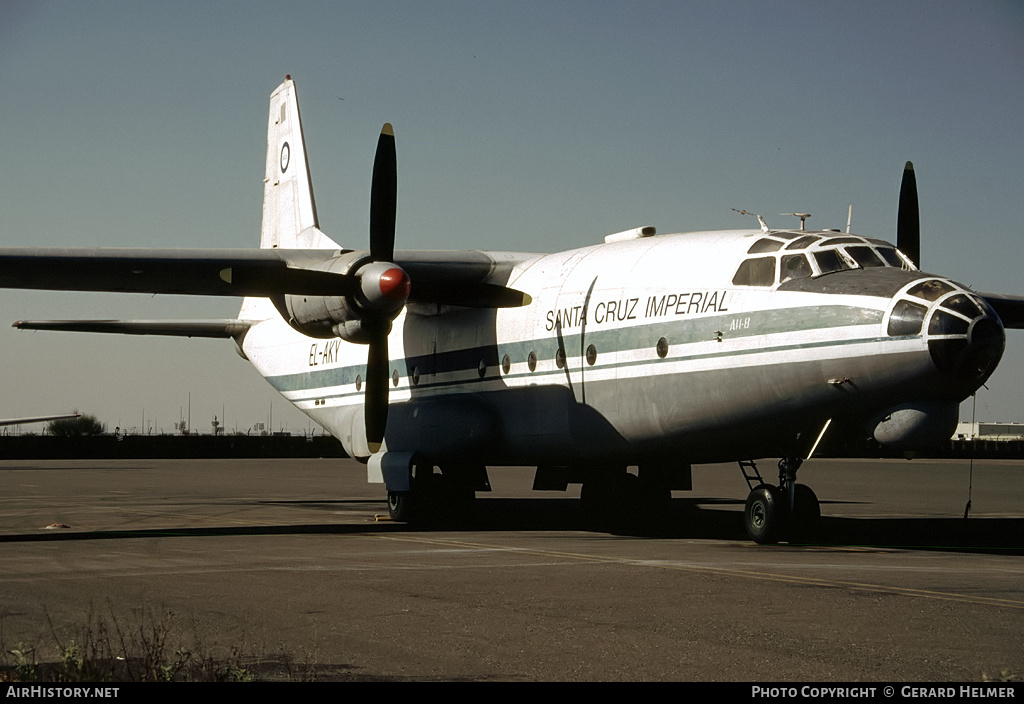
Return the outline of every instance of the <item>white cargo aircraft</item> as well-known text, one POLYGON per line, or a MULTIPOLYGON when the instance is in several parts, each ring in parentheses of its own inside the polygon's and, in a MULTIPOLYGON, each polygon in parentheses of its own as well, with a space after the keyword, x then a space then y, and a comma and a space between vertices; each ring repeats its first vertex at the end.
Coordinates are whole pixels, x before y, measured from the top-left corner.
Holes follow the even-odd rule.
POLYGON ((394 250, 397 183, 394 135, 389 124, 380 134, 372 177, 369 249, 347 249, 319 230, 294 84, 289 76, 271 95, 260 250, 0 249, 0 286, 15 288, 244 296, 238 319, 191 321, 39 321, 15 323, 18 328, 233 338, 239 351, 283 396, 338 437, 350 455, 368 463, 369 480, 385 483, 391 512, 398 521, 452 509, 488 486, 487 465, 536 466, 535 489, 560 489, 581 481, 584 504, 596 512, 664 509, 673 489, 690 489, 690 463, 739 461, 752 488, 744 512, 747 531, 756 542, 786 541, 820 514, 815 493, 795 480, 797 469, 824 434, 874 438, 886 445, 911 448, 951 437, 958 419, 958 404, 985 381, 1001 359, 1005 327, 1024 327, 1024 297, 979 294, 960 284, 919 270, 917 200, 912 165, 907 164, 900 199, 897 245, 837 231, 773 230, 760 219, 760 229, 661 235, 647 227, 607 236, 601 244, 553 254, 394 250), (751 459, 781 456, 778 486, 762 481, 751 459))

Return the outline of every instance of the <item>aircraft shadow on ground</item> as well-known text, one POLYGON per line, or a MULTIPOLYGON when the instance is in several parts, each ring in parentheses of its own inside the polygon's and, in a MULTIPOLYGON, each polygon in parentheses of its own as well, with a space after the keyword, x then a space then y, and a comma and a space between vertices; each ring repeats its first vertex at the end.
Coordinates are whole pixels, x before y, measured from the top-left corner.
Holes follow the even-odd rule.
MULTIPOLYGON (((750 543, 742 524, 742 500, 705 498, 674 499, 666 510, 641 513, 628 519, 587 515, 577 499, 537 499, 503 498, 477 501, 471 515, 445 516, 443 510, 419 526, 368 519, 355 523, 318 523, 90 531, 49 531, 42 533, 0 535, 0 543, 154 538, 283 535, 327 535, 442 531, 454 533, 514 531, 578 531, 622 537, 656 539, 709 539, 750 543)), ((825 516, 820 521, 816 538, 780 545, 792 549, 845 546, 1019 555, 1024 554, 1024 518, 856 518, 825 516)), ((371 510, 377 518, 388 514, 384 502, 371 500, 260 502, 270 504, 296 504, 336 512, 341 504, 360 511, 371 510)))
MULTIPOLYGON (((661 539, 710 539, 749 542, 742 523, 743 500, 696 498, 692 499, 674 499, 669 510, 625 520, 610 519, 597 521, 584 515, 577 500, 491 499, 478 508, 474 530, 589 530, 604 531, 615 535, 661 539)), ((860 518, 831 517, 824 515, 819 523, 816 538, 793 543, 793 547, 824 546, 866 546, 883 548, 978 552, 1001 554, 1024 554, 1024 518, 912 518, 908 517, 860 518)), ((822 502, 824 514, 830 502, 822 502)))

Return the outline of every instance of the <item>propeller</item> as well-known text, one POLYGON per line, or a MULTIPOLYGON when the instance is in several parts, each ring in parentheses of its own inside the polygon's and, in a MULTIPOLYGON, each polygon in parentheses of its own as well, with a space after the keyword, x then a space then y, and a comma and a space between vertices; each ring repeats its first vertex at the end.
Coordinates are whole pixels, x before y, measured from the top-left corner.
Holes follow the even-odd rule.
POLYGON ((920 269, 920 227, 918 197, 915 173, 912 161, 907 161, 905 167, 900 190, 897 225, 897 247, 904 254, 920 269))
POLYGON ((367 443, 371 452, 378 452, 383 442, 388 415, 389 375, 388 337, 392 319, 408 298, 411 288, 410 278, 402 268, 393 263, 394 253, 397 195, 397 163, 394 133, 390 123, 385 123, 379 137, 373 168, 370 202, 370 263, 360 268, 359 273, 361 292, 370 305, 361 322, 369 337, 364 408, 367 443))

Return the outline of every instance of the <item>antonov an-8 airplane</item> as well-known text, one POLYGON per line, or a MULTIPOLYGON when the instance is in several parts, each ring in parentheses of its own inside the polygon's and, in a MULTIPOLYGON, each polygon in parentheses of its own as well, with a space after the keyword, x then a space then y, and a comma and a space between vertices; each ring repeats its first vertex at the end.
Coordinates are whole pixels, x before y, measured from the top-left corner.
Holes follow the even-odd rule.
POLYGON ((797 470, 824 435, 872 437, 884 445, 911 449, 951 437, 958 419, 958 404, 987 380, 1002 356, 1005 327, 1024 327, 1024 297, 979 294, 954 281, 918 270, 917 199, 912 167, 906 165, 897 229, 899 249, 881 240, 836 231, 772 230, 759 215, 760 229, 657 235, 649 226, 608 236, 593 246, 551 254, 469 251, 395 251, 396 145, 390 124, 380 134, 372 176, 369 248, 353 250, 338 244, 319 229, 294 83, 289 77, 271 94, 260 250, 0 249, 0 286, 14 288, 243 296, 238 319, 175 321, 20 321, 16 328, 233 338, 240 353, 288 400, 340 439, 349 455, 367 463, 369 480, 385 484, 392 518, 407 521, 455 508, 488 486, 487 466, 536 466, 535 489, 563 489, 581 482, 583 503, 598 516, 617 510, 661 510, 674 490, 691 489, 690 463, 739 461, 752 487, 744 514, 749 537, 761 544, 791 539, 813 524, 821 512, 813 491, 796 481, 797 470), (762 481, 752 459, 780 457, 778 485, 762 481))

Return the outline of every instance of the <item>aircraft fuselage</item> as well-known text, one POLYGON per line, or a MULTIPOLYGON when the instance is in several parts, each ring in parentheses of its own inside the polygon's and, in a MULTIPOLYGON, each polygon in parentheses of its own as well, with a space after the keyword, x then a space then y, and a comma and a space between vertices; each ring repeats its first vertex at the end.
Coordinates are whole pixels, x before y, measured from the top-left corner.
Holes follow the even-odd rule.
MULTIPOLYGON (((728 231, 647 237, 550 254, 485 253, 503 266, 496 283, 530 293, 532 304, 520 308, 482 309, 410 304, 394 322, 389 341, 392 386, 386 440, 387 450, 413 452, 436 463, 471 458, 485 465, 636 463, 675 458, 691 462, 716 462, 768 456, 804 456, 828 419, 837 421, 833 431, 886 437, 895 445, 953 433, 957 403, 974 391, 995 367, 1002 352, 1003 333, 997 317, 978 296, 951 282, 901 265, 891 244, 833 233, 728 231), (874 248, 878 262, 859 268, 848 251, 874 248)), ((284 396, 340 438, 352 456, 368 458, 362 431, 366 347, 305 337, 276 317, 252 327, 242 344, 246 355, 284 396)))

